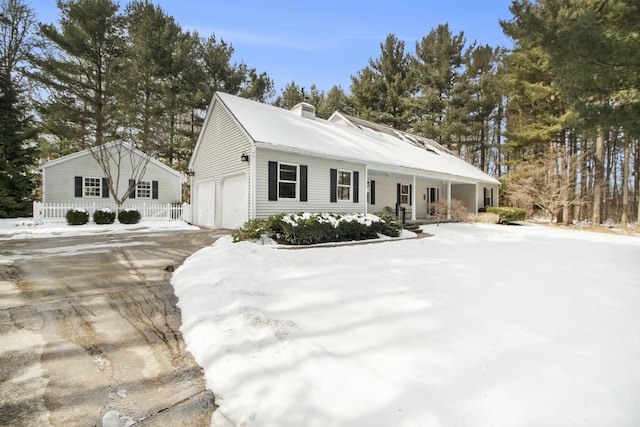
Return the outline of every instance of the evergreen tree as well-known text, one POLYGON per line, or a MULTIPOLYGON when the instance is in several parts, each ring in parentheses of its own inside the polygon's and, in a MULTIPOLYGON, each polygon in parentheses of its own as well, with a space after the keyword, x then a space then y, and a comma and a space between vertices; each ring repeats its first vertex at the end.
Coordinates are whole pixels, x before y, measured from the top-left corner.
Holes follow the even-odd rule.
POLYGON ((415 132, 435 140, 449 147, 456 145, 460 148, 460 143, 465 133, 465 127, 463 123, 465 116, 465 103, 462 97, 461 88, 463 67, 467 53, 465 49, 466 42, 463 32, 453 36, 447 24, 440 25, 416 44, 416 52, 412 64, 417 84, 418 95, 411 104, 411 110, 412 126, 415 132))
POLYGON ((117 94, 123 90, 117 76, 123 64, 123 35, 124 27, 122 18, 118 13, 118 5, 110 0, 61 0, 57 3, 61 13, 59 28, 50 24, 41 24, 40 31, 50 44, 53 50, 32 59, 36 71, 31 75, 51 91, 49 97, 41 106, 40 113, 43 117, 46 131, 64 141, 76 150, 99 145, 119 138, 120 122, 117 94))
POLYGON ((284 89, 281 90, 281 94, 275 101, 274 105, 286 109, 290 109, 299 103, 305 100, 303 89, 296 84, 294 80, 286 85, 284 89))
POLYGON ((275 91, 273 82, 265 72, 258 74, 255 68, 249 68, 245 82, 239 93, 239 95, 245 98, 264 103, 269 98, 275 95, 275 91))
POLYGON ((37 175, 35 169, 38 154, 36 142, 37 130, 29 113, 30 107, 26 91, 27 87, 23 71, 26 66, 29 53, 36 45, 34 37, 35 21, 34 12, 19 0, 3 0, 0 4, 0 217, 8 217, 25 216, 30 214, 37 175))
POLYGON ((321 118, 329 118, 335 111, 349 114, 354 114, 353 110, 353 106, 349 98, 341 87, 335 84, 329 91, 326 96, 326 98, 318 114, 321 118))
POLYGON ((0 217, 13 217, 30 215, 32 195, 35 185, 35 167, 37 156, 37 150, 35 144, 36 130, 32 123, 32 119, 28 116, 25 104, 20 100, 18 94, 11 81, 7 79, 6 74, 3 69, 0 73, 0 217))
POLYGON ((365 118, 375 120, 403 130, 407 128, 407 100, 415 91, 415 86, 410 66, 411 58, 405 51, 405 43, 392 34, 388 34, 385 42, 380 44, 381 54, 379 58, 369 60, 369 65, 352 77, 351 91, 353 96, 357 112, 365 118))
POLYGON ((486 45, 474 47, 466 57, 463 78, 464 100, 462 107, 465 111, 465 116, 468 138, 465 144, 473 150, 473 163, 486 172, 488 172, 489 162, 489 151, 498 138, 493 132, 500 132, 501 128, 500 124, 493 126, 493 120, 501 120, 498 114, 501 100, 498 78, 498 68, 500 57, 500 50, 486 45))
POLYGON ((146 1, 142 2, 138 1, 129 4, 126 9, 127 48, 126 53, 126 72, 121 76, 125 89, 119 97, 123 118, 127 131, 127 140, 144 152, 155 155, 168 142, 169 128, 167 94, 171 94, 174 88, 170 86, 172 78, 178 71, 177 57, 176 53, 183 37, 181 28, 161 8, 146 1))

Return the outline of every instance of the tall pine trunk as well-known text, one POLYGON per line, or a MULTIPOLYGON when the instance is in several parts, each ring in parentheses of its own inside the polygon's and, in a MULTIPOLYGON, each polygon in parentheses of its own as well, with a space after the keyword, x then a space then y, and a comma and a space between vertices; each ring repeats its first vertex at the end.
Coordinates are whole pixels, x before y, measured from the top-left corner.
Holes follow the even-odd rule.
POLYGON ((622 205, 621 224, 623 228, 626 228, 628 224, 629 194, 629 185, 630 163, 630 145, 625 135, 623 135, 624 154, 623 167, 622 197, 622 205))
POLYGON ((594 173, 593 204, 592 221, 593 225, 599 226, 602 221, 601 216, 604 173, 604 151, 605 137, 603 129, 599 127, 596 142, 596 149, 594 163, 594 173))

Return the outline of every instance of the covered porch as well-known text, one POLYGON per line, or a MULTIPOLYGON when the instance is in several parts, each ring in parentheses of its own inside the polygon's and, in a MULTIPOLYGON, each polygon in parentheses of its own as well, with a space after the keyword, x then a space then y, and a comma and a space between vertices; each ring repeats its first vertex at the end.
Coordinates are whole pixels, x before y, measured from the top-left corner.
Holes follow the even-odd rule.
POLYGON ((366 173, 367 187, 367 212, 372 213, 385 211, 394 213, 405 222, 432 222, 436 220, 436 216, 442 218, 443 213, 437 209, 446 209, 446 219, 451 220, 451 200, 460 200, 470 212, 477 213, 479 208, 487 206, 498 206, 498 185, 491 183, 485 183, 463 178, 434 173, 410 173, 399 170, 368 168, 366 173))

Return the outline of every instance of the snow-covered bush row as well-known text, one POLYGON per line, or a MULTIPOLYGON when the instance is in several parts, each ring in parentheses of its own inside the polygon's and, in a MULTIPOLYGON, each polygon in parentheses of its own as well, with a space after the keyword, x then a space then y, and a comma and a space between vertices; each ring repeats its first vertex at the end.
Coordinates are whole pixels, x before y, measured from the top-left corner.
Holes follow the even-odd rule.
POLYGON ((256 219, 248 221, 244 226, 233 231, 232 236, 235 242, 259 238, 265 235, 276 240, 281 243, 297 245, 306 245, 319 243, 368 239, 377 238, 380 234, 392 237, 400 236, 402 226, 398 218, 391 214, 386 213, 372 214, 310 213, 306 212, 274 215, 266 219, 256 219))
MULTIPOLYGON (((67 223, 70 225, 82 225, 89 222, 90 214, 85 208, 74 208, 67 211, 66 215, 67 223)), ((109 208, 101 208, 94 213, 93 218, 94 222, 101 225, 108 224, 113 224, 115 221, 116 215, 115 211, 109 208)), ((123 209, 117 214, 118 219, 121 224, 136 224, 141 220, 141 216, 140 212, 134 209, 123 209)))

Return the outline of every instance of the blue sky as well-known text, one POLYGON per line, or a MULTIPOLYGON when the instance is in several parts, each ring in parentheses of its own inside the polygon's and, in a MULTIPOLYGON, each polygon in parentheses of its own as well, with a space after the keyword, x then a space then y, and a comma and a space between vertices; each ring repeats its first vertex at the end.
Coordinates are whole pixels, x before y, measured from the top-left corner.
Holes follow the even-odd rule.
MULTIPOLYGON (((233 45, 235 52, 233 60, 266 72, 273 80, 278 91, 291 81, 307 89, 313 84, 326 93, 335 83, 348 92, 351 81, 350 77, 366 66, 369 59, 379 57, 380 45, 391 32, 405 42, 407 50, 414 51, 415 43, 440 24, 448 23, 453 33, 464 32, 468 43, 475 40, 480 44, 510 46, 510 40, 503 35, 498 20, 510 19, 509 6, 512 0, 400 0, 392 1, 370 0, 325 0, 319 1, 297 0, 274 0, 268 1, 228 0, 223 2, 215 0, 155 0, 158 4, 186 30, 196 30, 203 36, 215 35, 233 45)), ((55 23, 59 17, 55 0, 27 0, 42 22, 55 23)), ((120 1, 122 7, 128 1, 120 1)))

